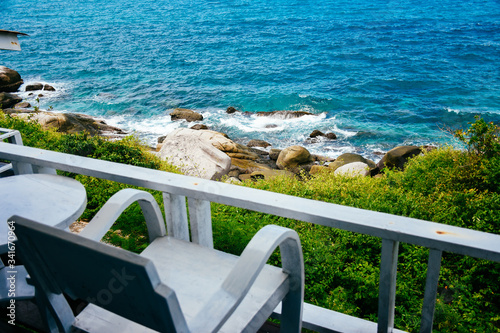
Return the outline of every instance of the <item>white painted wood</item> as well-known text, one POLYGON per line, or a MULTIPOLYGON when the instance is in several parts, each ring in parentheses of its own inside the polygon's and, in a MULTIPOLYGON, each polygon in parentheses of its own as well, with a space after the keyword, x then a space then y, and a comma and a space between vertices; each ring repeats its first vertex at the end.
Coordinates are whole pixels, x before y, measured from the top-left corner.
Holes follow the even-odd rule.
POLYGON ((132 333, 152 333, 159 332, 117 315, 93 304, 89 304, 82 313, 79 314, 75 319, 74 324, 70 331, 73 333, 82 332, 89 333, 94 332, 98 333, 107 332, 132 333))
POLYGON ((0 201, 0 253, 6 253, 8 250, 8 227, 7 222, 12 215, 18 215, 32 219, 37 219, 42 223, 63 229, 67 228, 72 223, 82 214, 86 206, 86 191, 82 184, 73 179, 66 177, 54 175, 36 174, 29 174, 27 175, 22 175, 0 178, 0 191, 5 194, 0 201))
POLYGON ((186 196, 171 194, 164 192, 163 195, 164 204, 168 235, 182 240, 189 241, 189 231, 186 207, 186 196))
POLYGON ((56 175, 57 173, 55 169, 53 168, 46 167, 32 166, 33 168, 33 173, 44 174, 51 174, 56 175))
POLYGON ((14 161, 12 161, 11 164, 12 164, 12 168, 14 172, 15 175, 30 174, 34 173, 33 172, 33 170, 31 164, 27 163, 21 163, 14 161))
POLYGON ((431 249, 430 248, 429 253, 428 265, 425 289, 424 300, 422 310, 420 333, 432 333, 432 326, 434 314, 436 297, 440 271, 442 254, 442 251, 431 249))
MULTIPOLYGON (((165 332, 229 332, 256 331, 270 315, 279 302, 293 302, 295 309, 290 313, 300 316, 289 323, 282 323, 288 332, 300 332, 302 297, 297 298, 293 294, 303 295, 303 265, 299 238, 295 231, 277 226, 266 226, 256 234, 240 257, 235 256, 171 237, 157 237, 140 256, 105 244, 16 216, 19 253, 23 259, 45 306, 54 314, 52 330, 68 332, 76 325, 82 330, 104 332, 122 332, 123 320, 113 323, 117 315, 154 330, 165 332), (73 298, 85 300, 95 305, 85 309, 77 321, 68 310, 62 292, 73 298), (264 264, 277 246, 283 249, 283 269, 264 264), (100 307, 108 311, 99 311, 100 307)), ((289 311, 294 306, 288 305, 289 311)))
MULTIPOLYGON (((263 245, 262 239, 270 240, 271 236, 266 235, 249 247, 245 258, 241 257, 238 265, 238 257, 218 251, 210 250, 205 247, 168 237, 159 238, 145 249, 140 255, 152 260, 160 273, 172 269, 179 274, 160 274, 163 283, 167 284, 175 290, 180 303, 188 322, 199 320, 203 323, 203 317, 218 322, 214 319, 223 314, 225 305, 216 301, 220 295, 226 295, 225 299, 234 299, 234 295, 247 288, 238 288, 235 284, 246 284, 255 277, 250 273, 248 267, 255 265, 259 266, 266 256, 262 252, 267 253, 275 241, 263 245), (196 274, 191 275, 185 274, 194 269, 192 262, 196 262, 196 274), (226 283, 227 287, 220 289, 226 283)), ((220 328, 218 332, 239 332, 243 330, 256 331, 270 315, 288 289, 288 275, 283 273, 281 269, 264 264, 261 271, 248 291, 248 295, 244 298, 226 323, 220 328), (262 309, 254 315, 247 309, 262 309)), ((200 323, 192 327, 193 332, 203 331, 211 331, 209 324, 204 325, 200 323)))
POLYGON ((123 212, 126 209, 132 204, 136 202, 140 204, 148 229, 149 237, 150 241, 166 235, 165 225, 161 210, 153 196, 147 192, 134 189, 123 189, 112 196, 103 206, 85 228, 81 231, 80 235, 84 237, 98 241, 106 234, 114 223, 123 212))
MULTIPOLYGON (((221 287, 213 294, 208 302, 198 313, 194 320, 200 326, 192 326, 193 331, 197 332, 209 327, 211 331, 218 331, 229 316, 232 310, 241 303, 273 252, 279 245, 282 257, 283 271, 289 275, 289 285, 288 296, 284 299, 281 329, 285 332, 300 332, 301 324, 304 277, 302 253, 298 236, 295 231, 277 226, 269 225, 262 228, 251 240, 230 272, 222 283, 221 287), (224 298, 232 299, 224 305, 219 301, 224 298), (220 315, 227 313, 224 317, 220 315)), ((263 321, 269 316, 276 305, 275 303, 268 311, 263 321)), ((252 325, 256 325, 257 330, 263 323, 252 320, 252 325)), ((245 307, 245 312, 251 312, 245 307)))
MULTIPOLYGON (((61 292, 75 299, 82 299, 128 319, 156 330, 165 332, 177 330, 187 332, 187 326, 173 290, 162 284, 153 263, 149 260, 133 253, 38 223, 23 218, 15 217, 18 240, 18 250, 33 281, 37 292, 44 296, 45 304, 54 314, 53 319, 57 324, 53 331, 69 332, 74 323, 74 316, 66 312, 67 304, 61 292)), ((109 332, 118 332, 115 328, 109 332)))
POLYGON ((283 332, 292 332, 298 328, 300 333, 301 321, 303 313, 304 285, 305 281, 303 265, 303 257, 299 238, 291 235, 287 239, 281 242, 280 247, 281 258, 283 270, 290 275, 290 290, 288 295, 282 302, 282 308, 281 323, 280 327, 283 332))
POLYGON ((380 272, 378 314, 378 318, 377 333, 388 333, 392 332, 394 325, 394 310, 395 304, 396 284, 397 266, 399 242, 386 239, 382 239, 382 248, 380 272))
POLYGON ((196 243, 209 248, 213 248, 213 239, 212 228, 211 213, 210 202, 205 200, 201 200, 192 198, 188 198, 189 215, 191 234, 191 238, 192 242, 196 243))
POLYGON ((7 171, 12 170, 12 164, 8 163, 10 164, 0 164, 0 174, 1 174, 7 171))
MULTIPOLYGON (((302 326, 306 329, 322 333, 373 333, 377 332, 377 324, 373 322, 344 314, 320 307, 307 303, 303 303, 303 309, 302 326)), ((280 303, 274 311, 273 318, 279 319, 281 312, 281 305, 280 303)), ((393 333, 402 333, 405 332, 394 328, 393 333)))
POLYGON ((5 133, 0 135, 0 139, 3 140, 3 139, 7 139, 9 143, 20 145, 23 145, 22 137, 19 131, 17 130, 12 130, 1 128, 0 129, 0 133, 5 133))

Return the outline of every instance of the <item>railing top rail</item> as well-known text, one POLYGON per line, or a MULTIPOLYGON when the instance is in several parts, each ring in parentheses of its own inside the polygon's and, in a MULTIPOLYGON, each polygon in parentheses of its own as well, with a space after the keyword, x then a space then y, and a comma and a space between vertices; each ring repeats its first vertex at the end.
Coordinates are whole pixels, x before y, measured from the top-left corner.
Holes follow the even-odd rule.
POLYGON ((62 153, 0 142, 0 158, 17 161, 110 180, 160 191, 229 205, 331 227, 436 249, 500 262, 500 235, 491 234, 432 222, 349 207, 245 187, 160 171, 62 153))

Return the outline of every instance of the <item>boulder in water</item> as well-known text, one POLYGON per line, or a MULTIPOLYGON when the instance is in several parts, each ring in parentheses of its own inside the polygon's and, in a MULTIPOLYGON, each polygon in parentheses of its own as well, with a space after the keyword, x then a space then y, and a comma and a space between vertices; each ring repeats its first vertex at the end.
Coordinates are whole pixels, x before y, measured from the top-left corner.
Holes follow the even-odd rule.
POLYGON ((253 139, 247 143, 248 148, 249 147, 259 147, 266 148, 270 146, 271 146, 271 144, 263 140, 253 139))
POLYGON ((203 116, 200 114, 192 110, 188 109, 180 108, 176 109, 170 113, 171 119, 172 120, 179 120, 183 119, 189 122, 195 121, 199 121, 203 120, 203 116))
POLYGON ((257 116, 266 116, 278 118, 287 119, 297 118, 308 115, 314 115, 314 114, 304 111, 272 111, 270 112, 256 112, 257 116))
POLYGON ((16 71, 4 66, 0 66, 0 92, 16 92, 23 83, 20 74, 16 71))
POLYGON ((30 84, 27 84, 25 88, 25 91, 36 91, 43 90, 44 85, 41 83, 34 83, 30 84))

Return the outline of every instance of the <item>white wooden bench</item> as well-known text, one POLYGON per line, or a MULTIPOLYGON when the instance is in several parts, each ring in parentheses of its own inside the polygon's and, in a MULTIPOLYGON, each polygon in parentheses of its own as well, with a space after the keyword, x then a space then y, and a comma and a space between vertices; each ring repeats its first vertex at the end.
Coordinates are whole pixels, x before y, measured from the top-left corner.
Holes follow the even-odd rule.
POLYGON ((253 238, 239 257, 193 243, 167 236, 165 225, 159 206, 149 192, 127 189, 119 192, 107 203, 83 231, 77 235, 16 216, 12 218, 18 240, 17 250, 31 276, 37 292, 37 303, 47 316, 47 324, 50 332, 68 332, 72 331, 97 332, 253 332, 257 331, 269 317, 281 301, 284 309, 281 319, 282 332, 300 332, 304 285, 304 275, 302 253, 298 236, 295 231, 277 226, 269 225, 261 229, 253 238), (98 242, 114 221, 128 205, 137 201, 141 204, 146 220, 151 244, 139 255, 98 242), (78 316, 74 317, 63 293, 74 299, 81 299, 90 303, 78 316), (266 265, 267 260, 279 245, 283 268, 266 265))

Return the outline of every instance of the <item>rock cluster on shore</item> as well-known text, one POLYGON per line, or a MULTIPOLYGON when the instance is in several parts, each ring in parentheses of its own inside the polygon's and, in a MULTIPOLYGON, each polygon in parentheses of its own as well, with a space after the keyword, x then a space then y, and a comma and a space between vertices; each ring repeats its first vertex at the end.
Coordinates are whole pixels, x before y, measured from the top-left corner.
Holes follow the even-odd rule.
MULTIPOLYGON (((183 120, 187 122, 198 122, 190 128, 181 128, 158 139, 157 153, 161 158, 178 167, 186 174, 207 179, 218 179, 227 176, 231 182, 252 179, 266 179, 280 175, 290 176, 328 172, 351 176, 376 176, 386 167, 402 169, 408 159, 421 153, 423 148, 415 146, 405 146, 397 147, 386 153, 378 164, 359 155, 350 153, 343 154, 335 159, 312 154, 305 148, 297 145, 280 149, 273 148, 270 143, 262 140, 251 140, 245 145, 234 142, 225 134, 210 130, 206 125, 198 123, 204 119, 202 115, 192 110, 179 108, 170 113, 172 121, 183 120)), ((127 133, 118 128, 108 125, 103 121, 81 114, 58 113, 38 110, 14 94, 24 82, 17 72, 6 67, 0 66, 0 109, 13 116, 33 119, 39 122, 43 128, 53 128, 60 132, 73 133, 85 131, 91 135, 122 136, 127 133)), ((300 111, 275 111, 271 112, 258 112, 257 116, 278 117, 284 119, 300 117, 313 114, 300 111)), ((314 142, 319 137, 323 137, 327 140, 335 140, 337 135, 316 130, 310 134, 308 139, 314 142)), ((53 91, 56 89, 48 84, 36 83, 25 87, 26 91, 53 91)), ((228 107, 227 114, 240 112, 233 107, 228 107)), ((241 113, 244 117, 248 113, 241 113)))
MULTIPOLYGON (((357 154, 347 153, 343 154, 336 159, 323 156, 313 155, 305 148, 301 146, 293 146, 282 149, 265 150, 272 145, 262 140, 251 140, 245 145, 234 142, 225 134, 210 130, 202 124, 198 123, 190 128, 181 128, 161 138, 157 148, 161 157, 180 168, 185 174, 210 179, 219 179, 224 176, 228 176, 232 182, 251 179, 258 179, 274 177, 278 175, 286 175, 290 176, 326 172, 351 176, 374 176, 378 174, 386 167, 402 169, 408 159, 420 153, 422 148, 415 146, 403 146, 395 148, 387 153, 378 164, 357 154)), ((171 114, 172 120, 201 121, 203 117, 192 110, 184 109, 176 109, 171 114)), ((257 116, 266 116, 286 118, 299 117, 312 114, 306 112, 288 111, 276 111, 274 112, 259 112, 257 116)), ((315 129, 309 136, 311 140, 321 136, 333 140, 337 138, 333 132, 325 134, 315 129)), ((228 107, 227 113, 232 114, 238 112, 234 107, 228 107)))

